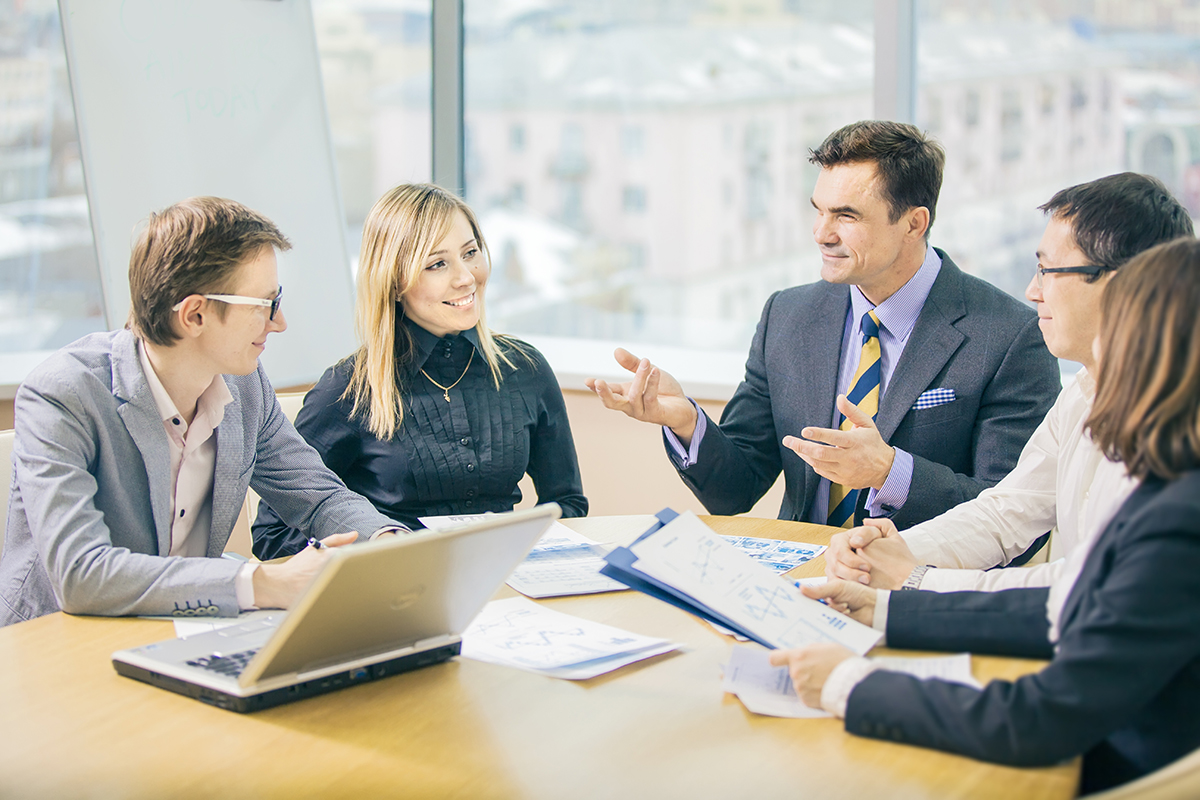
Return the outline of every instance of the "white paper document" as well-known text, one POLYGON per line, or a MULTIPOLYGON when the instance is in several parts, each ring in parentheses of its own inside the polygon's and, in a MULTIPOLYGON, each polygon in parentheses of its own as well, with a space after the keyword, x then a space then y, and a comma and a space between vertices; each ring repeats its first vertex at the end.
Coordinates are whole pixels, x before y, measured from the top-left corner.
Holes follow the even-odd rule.
POLYGON ((634 662, 676 649, 677 645, 666 640, 643 636, 548 609, 524 598, 517 597, 490 602, 472 623, 462 637, 462 657, 525 669, 554 677, 586 679, 634 662))
POLYGON ((807 706, 798 698, 786 667, 774 667, 769 664, 769 651, 755 647, 735 646, 732 651, 729 662, 724 668, 723 690, 735 694, 751 713, 769 716, 795 718, 812 718, 833 716, 824 710, 807 706))
POLYGON ((722 536, 722 538, 764 566, 779 574, 790 570, 822 554, 827 548, 826 546, 772 539, 765 539, 746 536, 722 536))
POLYGON ((418 517, 418 520, 429 530, 439 530, 457 527, 464 524, 475 521, 488 516, 491 512, 455 515, 434 516, 418 517))
POLYGON ((882 656, 872 657, 872 661, 891 671, 902 672, 921 679, 928 679, 932 678, 964 684, 981 690, 981 685, 972 675, 970 653, 960 653, 954 655, 935 657, 914 657, 882 656))
POLYGON ((602 557, 609 549, 555 521, 507 581, 508 585, 529 597, 541 598, 625 590, 629 588, 619 582, 600 574, 599 570, 606 564, 602 557))
MULTIPOLYGON (((795 718, 828 717, 828 712, 807 706, 796 694, 786 667, 774 667, 769 664, 769 651, 757 647, 735 646, 724 669, 723 690, 737 695, 749 711, 762 715, 795 718)), ((942 657, 879 657, 871 660, 889 670, 908 674, 921 679, 934 678, 961 683, 977 688, 982 688, 972 676, 969 653, 963 653, 942 657)))
POLYGON ((630 548, 637 559, 633 568, 673 587, 720 614, 761 641, 783 648, 826 642, 842 644, 860 655, 864 654, 880 640, 881 633, 804 596, 794 582, 784 579, 743 553, 705 525, 691 512, 686 512, 630 548))

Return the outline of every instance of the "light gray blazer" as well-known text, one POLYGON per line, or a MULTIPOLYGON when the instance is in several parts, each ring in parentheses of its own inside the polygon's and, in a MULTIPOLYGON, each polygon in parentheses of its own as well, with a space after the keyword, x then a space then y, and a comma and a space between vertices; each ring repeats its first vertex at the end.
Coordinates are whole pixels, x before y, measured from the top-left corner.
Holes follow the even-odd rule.
POLYGON ((5 545, 0 560, 0 626, 58 611, 102 615, 236 615, 239 610, 234 585, 239 562, 220 558, 242 506, 247 486, 251 486, 292 526, 319 537, 356 529, 363 537, 392 522, 343 485, 283 415, 261 364, 255 374, 224 377, 232 396, 218 429, 211 527, 206 558, 170 557, 170 460, 168 439, 140 363, 134 336, 126 330, 89 335, 57 352, 31 373, 16 394, 14 468, 5 545))

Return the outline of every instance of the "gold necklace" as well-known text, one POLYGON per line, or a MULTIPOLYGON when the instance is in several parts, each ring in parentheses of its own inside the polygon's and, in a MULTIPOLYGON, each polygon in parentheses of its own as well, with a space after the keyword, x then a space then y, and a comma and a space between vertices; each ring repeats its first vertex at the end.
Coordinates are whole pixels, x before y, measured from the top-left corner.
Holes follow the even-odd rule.
POLYGON ((443 386, 428 375, 422 367, 420 371, 426 378, 438 388, 443 390, 444 397, 447 403, 451 402, 449 391, 460 383, 467 373, 472 362, 475 350, 472 346, 467 364, 459 378, 453 383, 448 386, 443 386))

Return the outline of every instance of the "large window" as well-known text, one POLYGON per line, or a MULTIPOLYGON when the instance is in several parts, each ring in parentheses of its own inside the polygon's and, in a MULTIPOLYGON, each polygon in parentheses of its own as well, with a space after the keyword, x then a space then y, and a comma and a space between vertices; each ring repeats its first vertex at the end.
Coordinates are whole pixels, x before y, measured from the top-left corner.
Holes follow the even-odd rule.
POLYGON ((49 352, 87 333, 104 328, 99 272, 94 250, 57 7, 53 1, 23 2, 0 2, 0 386, 13 386, 49 352))
POLYGON ((1065 2, 1061 0, 1025 0, 1019 3, 975 3, 962 0, 924 0, 919 4, 918 123, 933 132, 946 146, 949 161, 933 238, 964 268, 1020 297, 1034 272, 1036 247, 1046 221, 1037 208, 1060 189, 1124 169, 1159 176, 1195 216, 1200 210, 1200 7, 1184 0, 1140 0, 1136 2, 1065 2))
MULTIPOLYGON (((494 267, 488 319, 498 330, 530 337, 562 372, 595 373, 617 343, 662 355, 692 390, 696 375, 727 389, 735 382, 763 302, 775 289, 818 279, 809 198, 816 173, 807 151, 843 123, 872 116, 875 41, 900 41, 901 31, 876 30, 874 0, 667 0, 663 2, 572 0, 464 0, 462 182, 491 245, 494 267)), ((1192 210, 1200 213, 1200 11, 1192 0, 1022 0, 1012 3, 917 0, 917 123, 943 141, 949 158, 933 239, 966 270, 1021 296, 1044 221, 1037 207, 1062 187, 1126 168, 1158 175, 1192 210)), ((56 8, 52 0, 0 1, 0 384, 14 384, 43 353, 105 325, 56 8)), ((432 178, 433 63, 446 64, 432 21, 434 0, 312 0, 352 262, 356 262, 362 221, 375 198, 393 184, 432 178)))
POLYGON ((431 179, 431 123, 430 100, 431 72, 431 17, 429 0, 359 0, 311 0, 343 206, 346 216, 348 254, 353 268, 357 264, 363 221, 377 198, 387 189, 402 182, 425 182, 431 179))
POLYGON ((727 352, 740 365, 767 295, 781 287, 816 279, 820 263, 811 239, 810 193, 816 172, 807 164, 807 152, 839 125, 872 115, 872 2, 715 3, 704 0, 647 3, 579 1, 511 4, 465 1, 465 188, 491 246, 495 267, 489 291, 489 322, 498 329, 522 335, 612 341, 628 345, 672 345, 703 352, 727 352))

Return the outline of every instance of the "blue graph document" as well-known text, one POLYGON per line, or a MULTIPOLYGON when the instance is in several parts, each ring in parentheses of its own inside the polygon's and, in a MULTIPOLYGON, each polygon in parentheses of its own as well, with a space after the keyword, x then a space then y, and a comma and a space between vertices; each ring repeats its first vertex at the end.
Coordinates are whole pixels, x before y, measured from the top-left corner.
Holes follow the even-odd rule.
POLYGON ((767 539, 745 536, 722 536, 722 538, 777 574, 786 572, 824 553, 826 546, 772 539, 767 539))
POLYGON ((793 582, 785 580, 713 531, 688 511, 640 538, 628 548, 617 548, 607 558, 605 574, 734 631, 770 648, 787 648, 825 642, 839 643, 862 656, 880 640, 882 634, 803 595, 793 582))

